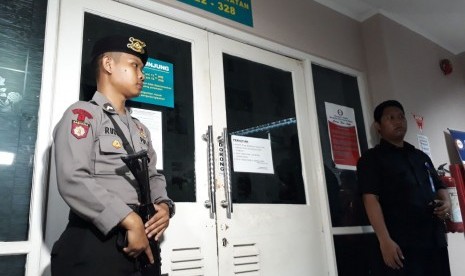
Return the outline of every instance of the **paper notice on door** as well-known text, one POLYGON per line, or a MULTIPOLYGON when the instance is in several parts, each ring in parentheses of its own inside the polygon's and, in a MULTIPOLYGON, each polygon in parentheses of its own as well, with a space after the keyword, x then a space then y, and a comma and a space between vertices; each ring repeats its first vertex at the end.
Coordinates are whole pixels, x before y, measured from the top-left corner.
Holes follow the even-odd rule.
POLYGON ((231 135, 232 153, 233 168, 235 172, 263 173, 264 174, 274 174, 274 171, 272 158, 271 143, 269 139, 254 138, 243 136, 231 135))
POLYGON ((159 170, 163 170, 163 151, 162 144, 163 146, 162 135, 162 113, 158 111, 144 110, 146 109, 131 108, 131 115, 139 120, 149 129, 151 136, 152 144, 157 156, 157 160, 156 169, 159 170))

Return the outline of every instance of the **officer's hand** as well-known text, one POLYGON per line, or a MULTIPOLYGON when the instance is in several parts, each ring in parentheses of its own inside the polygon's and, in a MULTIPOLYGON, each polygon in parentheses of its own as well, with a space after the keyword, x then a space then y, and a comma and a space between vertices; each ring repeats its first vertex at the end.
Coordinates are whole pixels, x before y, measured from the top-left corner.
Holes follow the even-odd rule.
POLYGON ((393 269, 399 269, 403 267, 403 263, 404 257, 402 252, 400 248, 397 244, 396 242, 389 238, 384 241, 380 241, 380 246, 383 257, 383 259, 386 265, 393 269))
POLYGON ((165 231, 169 224, 170 219, 169 216, 169 208, 167 204, 163 203, 159 204, 154 204, 155 210, 157 211, 155 215, 145 224, 145 232, 146 234, 149 239, 155 236, 155 240, 159 240, 163 233, 165 231))
POLYGON ((127 234, 128 246, 122 249, 128 256, 136 258, 140 254, 144 251, 151 263, 154 263, 154 258, 150 247, 149 242, 145 234, 145 229, 142 220, 139 215, 134 212, 132 212, 121 221, 120 225, 127 230, 127 234))

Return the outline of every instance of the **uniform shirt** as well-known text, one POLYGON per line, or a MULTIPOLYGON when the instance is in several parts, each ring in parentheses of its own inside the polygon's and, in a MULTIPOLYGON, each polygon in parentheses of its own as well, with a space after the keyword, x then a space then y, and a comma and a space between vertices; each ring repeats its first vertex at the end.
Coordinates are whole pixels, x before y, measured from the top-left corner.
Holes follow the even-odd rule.
POLYGON ((401 246, 425 248, 440 247, 446 246, 444 223, 432 214, 433 210, 429 203, 435 199, 435 191, 445 188, 438 176, 430 159, 427 155, 405 141, 403 147, 398 147, 382 139, 380 144, 364 153, 358 162, 357 173, 359 186, 363 194, 373 194, 378 196, 387 228, 392 239, 401 246))
POLYGON ((51 173, 56 175, 50 179, 56 179, 59 192, 74 213, 94 224, 105 235, 132 211, 126 204, 138 204, 138 185, 133 176, 120 157, 127 154, 123 146, 122 140, 117 134, 108 116, 112 116, 123 132, 135 152, 146 149, 150 160, 148 165, 151 191, 151 198, 154 203, 168 200, 165 177, 156 171, 156 154, 153 148, 148 129, 136 119, 130 117, 128 110, 120 117, 103 94, 96 92, 91 102, 77 102, 68 108, 54 130, 54 141, 52 146, 51 167, 51 173))

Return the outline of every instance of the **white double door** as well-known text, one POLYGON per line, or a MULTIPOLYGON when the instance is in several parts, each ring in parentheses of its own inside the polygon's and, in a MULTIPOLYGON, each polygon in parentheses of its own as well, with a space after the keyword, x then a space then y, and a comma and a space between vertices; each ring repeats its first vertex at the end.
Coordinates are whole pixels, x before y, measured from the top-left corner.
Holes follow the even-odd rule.
MULTIPOLYGON (((190 60, 185 60, 184 68, 189 66, 191 77, 187 79, 192 89, 181 90, 174 69, 174 98, 183 97, 180 93, 193 93, 186 104, 192 106, 193 134, 179 142, 194 146, 193 173, 190 177, 187 199, 178 200, 173 196, 178 208, 162 241, 162 271, 170 275, 261 275, 265 276, 302 275, 328 275, 327 247, 323 239, 321 216, 316 199, 316 186, 309 182, 311 172, 307 167, 311 144, 307 127, 309 123, 304 75, 301 62, 213 34, 203 30, 112 1, 62 0, 60 8, 57 66, 54 93, 54 126, 67 106, 78 100, 82 83, 81 61, 86 52, 83 41, 86 18, 90 15, 113 21, 117 24, 126 24, 188 45, 190 60), (243 144, 231 140, 239 137, 243 144)), ((46 242, 49 249, 65 227, 68 209, 59 196, 55 187, 49 187, 46 242)), ((165 148, 162 155, 168 157, 176 151, 165 148)), ((168 186, 175 185, 173 177, 168 177, 168 186)), ((179 67, 181 58, 170 62, 179 67)), ((164 168, 167 172, 171 163, 164 163, 164 168)), ((156 59, 163 60, 163 54, 156 59)))

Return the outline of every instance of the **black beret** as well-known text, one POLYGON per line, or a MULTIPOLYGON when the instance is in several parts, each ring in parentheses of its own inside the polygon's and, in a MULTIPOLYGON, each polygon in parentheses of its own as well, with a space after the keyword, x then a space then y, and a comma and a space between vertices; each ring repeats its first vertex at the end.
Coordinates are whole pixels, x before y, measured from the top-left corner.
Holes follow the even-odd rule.
POLYGON ((374 113, 374 120, 379 123, 383 114, 385 108, 390 107, 396 107, 400 109, 405 114, 404 109, 400 102, 399 102, 395 100, 388 100, 381 103, 375 108, 374 113))
POLYGON ((122 52, 126 53, 131 54, 140 58, 143 64, 145 64, 148 58, 148 55, 145 42, 141 40, 134 37, 129 36, 115 35, 111 35, 103 38, 95 42, 91 55, 93 60, 100 55, 106 52, 122 52))

